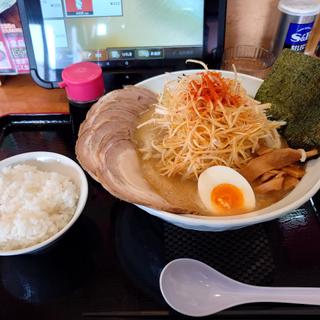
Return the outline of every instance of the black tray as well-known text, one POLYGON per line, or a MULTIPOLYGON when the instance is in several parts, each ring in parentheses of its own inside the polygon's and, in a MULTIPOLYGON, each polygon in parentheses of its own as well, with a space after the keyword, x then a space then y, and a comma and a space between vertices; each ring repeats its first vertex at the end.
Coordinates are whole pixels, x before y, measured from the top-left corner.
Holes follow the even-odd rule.
MULTIPOLYGON (((182 316, 169 309, 161 296, 158 283, 159 275, 164 265, 172 259, 182 257, 192 257, 203 261, 235 279, 251 284, 275 286, 320 286, 320 229, 316 209, 318 195, 299 209, 277 220, 233 231, 213 233, 184 230, 151 216, 132 205, 115 199, 98 184, 88 176, 89 186, 89 195, 87 204, 83 213, 71 229, 55 244, 39 253, 12 257, 0 257, 0 319, 149 319, 180 318, 182 316)), ((0 159, 28 151, 51 151, 60 153, 75 159, 74 144, 69 115, 49 114, 47 115, 11 115, 0 118, 0 159)), ((242 319, 258 319, 265 318, 280 319, 295 316, 320 318, 320 307, 282 304, 265 304, 248 304, 224 311, 211 318, 242 319)))

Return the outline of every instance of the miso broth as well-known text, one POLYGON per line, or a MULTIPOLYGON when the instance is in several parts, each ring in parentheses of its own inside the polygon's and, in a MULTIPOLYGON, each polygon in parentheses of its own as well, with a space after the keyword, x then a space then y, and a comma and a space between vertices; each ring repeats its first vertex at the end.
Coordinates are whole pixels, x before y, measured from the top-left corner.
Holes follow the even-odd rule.
MULTIPOLYGON (((179 176, 171 177, 167 177, 160 174, 158 165, 160 160, 152 158, 154 159, 143 160, 141 152, 137 151, 141 165, 141 167, 144 177, 155 190, 160 195, 170 203, 173 207, 184 208, 186 212, 201 215, 218 215, 209 211, 202 203, 198 194, 197 181, 192 179, 184 180, 179 176)), ((255 211, 269 206, 283 198, 288 192, 280 191, 275 191, 260 195, 256 195, 256 206, 255 211)), ((146 143, 150 143, 152 139, 152 126, 144 126, 135 132, 134 139, 138 149, 143 147, 146 143)), ((151 117, 153 110, 150 110, 142 115, 139 120, 139 124, 147 121, 151 117)), ((232 215, 240 213, 238 212, 233 212, 232 215)))

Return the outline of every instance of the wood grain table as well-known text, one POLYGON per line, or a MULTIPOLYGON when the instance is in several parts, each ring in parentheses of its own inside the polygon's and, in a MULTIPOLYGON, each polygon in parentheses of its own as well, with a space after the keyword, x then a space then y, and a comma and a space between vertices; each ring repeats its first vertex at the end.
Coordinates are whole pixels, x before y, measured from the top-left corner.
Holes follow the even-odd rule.
POLYGON ((45 89, 35 84, 29 75, 20 75, 16 76, 7 76, 2 84, 0 88, 0 116, 15 113, 43 113, 54 112, 61 113, 68 112, 68 102, 64 90, 60 89, 45 89))

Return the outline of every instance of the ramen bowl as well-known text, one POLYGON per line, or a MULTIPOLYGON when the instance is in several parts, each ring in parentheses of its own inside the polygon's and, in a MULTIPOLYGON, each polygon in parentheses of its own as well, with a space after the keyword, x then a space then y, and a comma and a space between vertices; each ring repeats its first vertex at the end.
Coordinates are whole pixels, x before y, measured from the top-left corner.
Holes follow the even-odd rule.
MULTIPOLYGON (((152 215, 182 228, 203 231, 222 231, 240 228, 274 219, 293 211, 301 206, 306 202, 317 192, 320 187, 320 158, 308 161, 306 167, 306 173, 296 187, 292 191, 279 201, 265 208, 242 214, 225 216, 204 216, 189 214, 177 214, 159 210, 149 207, 135 204, 141 209, 152 215)), ((200 70, 189 70, 165 74, 151 78, 137 84, 137 86, 141 86, 149 89, 157 93, 162 92, 164 84, 167 80, 172 80, 183 74, 191 74, 200 70)), ((243 74, 238 74, 238 79, 246 90, 249 95, 254 97, 263 80, 255 77, 243 74)), ((226 78, 234 78, 234 73, 229 71, 218 71, 226 78)))

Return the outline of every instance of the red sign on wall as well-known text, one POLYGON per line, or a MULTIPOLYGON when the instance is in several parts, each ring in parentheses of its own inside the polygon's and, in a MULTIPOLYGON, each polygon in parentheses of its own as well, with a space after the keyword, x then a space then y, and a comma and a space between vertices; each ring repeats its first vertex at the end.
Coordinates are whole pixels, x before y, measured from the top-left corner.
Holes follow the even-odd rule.
POLYGON ((65 0, 66 7, 66 11, 68 16, 73 15, 89 15, 93 14, 93 5, 92 0, 65 0))

